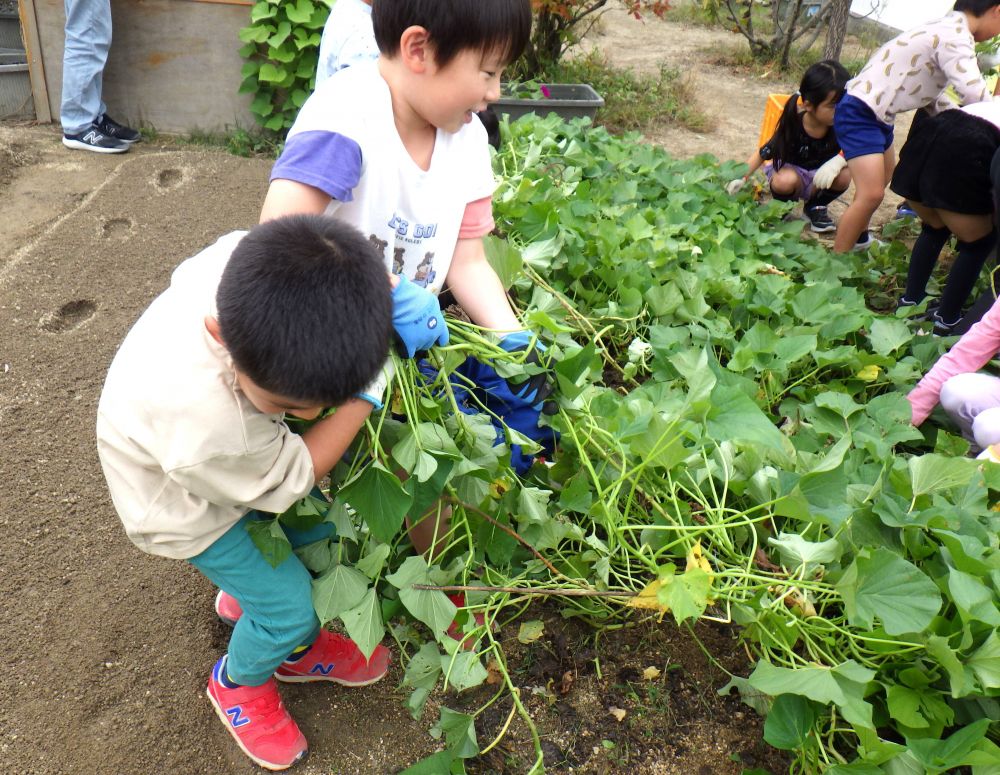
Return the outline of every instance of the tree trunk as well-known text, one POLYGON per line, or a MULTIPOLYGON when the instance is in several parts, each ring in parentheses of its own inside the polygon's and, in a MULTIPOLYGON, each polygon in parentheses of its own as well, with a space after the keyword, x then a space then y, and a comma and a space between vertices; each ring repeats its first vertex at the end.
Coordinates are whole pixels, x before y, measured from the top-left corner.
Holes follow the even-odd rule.
POLYGON ((824 49, 824 59, 830 59, 839 60, 846 36, 851 0, 828 0, 830 7, 827 32, 824 49))
POLYGON ((795 29, 798 22, 803 0, 795 0, 791 12, 787 21, 787 28, 779 62, 779 66, 782 71, 788 68, 791 46, 795 33, 795 29))

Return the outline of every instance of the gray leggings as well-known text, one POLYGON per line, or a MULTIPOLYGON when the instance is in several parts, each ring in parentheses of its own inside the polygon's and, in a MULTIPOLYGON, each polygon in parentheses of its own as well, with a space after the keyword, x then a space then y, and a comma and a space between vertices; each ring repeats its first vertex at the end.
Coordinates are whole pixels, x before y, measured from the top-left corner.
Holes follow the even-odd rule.
POLYGON ((957 425, 965 438, 976 447, 973 451, 978 452, 990 445, 1000 443, 1000 378, 979 372, 971 372, 954 376, 943 385, 940 394, 941 406, 957 425))

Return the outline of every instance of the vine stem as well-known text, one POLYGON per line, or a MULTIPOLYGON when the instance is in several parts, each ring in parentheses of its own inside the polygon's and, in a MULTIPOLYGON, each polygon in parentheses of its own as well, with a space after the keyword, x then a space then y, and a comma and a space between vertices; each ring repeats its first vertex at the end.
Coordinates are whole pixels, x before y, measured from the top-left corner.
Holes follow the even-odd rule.
POLYGON ((520 594, 565 597, 609 597, 628 598, 640 596, 640 592, 584 589, 560 589, 541 587, 537 588, 527 587, 492 586, 480 585, 442 585, 414 584, 410 588, 417 590, 452 592, 475 592, 520 594))
POLYGON ((508 534, 520 543, 531 552, 556 576, 562 576, 558 569, 513 529, 499 522, 487 513, 475 507, 465 503, 452 496, 449 496, 445 499, 454 505, 460 507, 485 519, 490 523, 508 534))

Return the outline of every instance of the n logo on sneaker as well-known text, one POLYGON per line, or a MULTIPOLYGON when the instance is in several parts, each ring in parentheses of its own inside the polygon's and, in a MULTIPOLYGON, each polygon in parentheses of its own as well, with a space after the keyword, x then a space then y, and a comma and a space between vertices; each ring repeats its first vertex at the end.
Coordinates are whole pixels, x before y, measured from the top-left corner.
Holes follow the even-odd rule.
POLYGON ((95 144, 100 142, 103 137, 100 133, 93 130, 84 135, 82 139, 83 142, 95 144))
POLYGON ((310 669, 309 673, 320 673, 324 675, 330 675, 335 667, 335 663, 321 664, 317 663, 310 669))
POLYGON ((232 727, 237 728, 252 722, 251 719, 243 715, 242 706, 235 706, 225 710, 226 715, 229 716, 232 727))

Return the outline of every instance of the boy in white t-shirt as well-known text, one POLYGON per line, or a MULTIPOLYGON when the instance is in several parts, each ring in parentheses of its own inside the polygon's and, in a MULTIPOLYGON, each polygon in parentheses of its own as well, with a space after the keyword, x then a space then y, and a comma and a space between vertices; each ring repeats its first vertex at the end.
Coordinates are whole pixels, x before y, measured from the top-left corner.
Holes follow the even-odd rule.
MULTIPOLYGON (((380 249, 394 290, 394 326, 409 356, 448 339, 437 295, 447 287, 473 322, 497 333, 505 350, 527 349, 533 340, 513 311, 500 281, 486 258, 482 238, 493 229, 491 198, 495 185, 484 128, 474 115, 499 97, 501 71, 521 53, 531 30, 530 0, 442 0, 432 3, 415 0, 377 0, 372 7, 373 29, 381 53, 378 62, 357 64, 333 74, 305 103, 274 166, 261 221, 296 212, 328 213, 357 227, 380 249)), ((517 430, 545 444, 552 442, 552 430, 537 425, 550 385, 543 379, 514 385, 496 377, 487 389, 496 402, 490 409, 517 430)), ((514 450, 515 467, 525 471, 532 459, 514 450)), ((410 532, 419 549, 430 542, 410 532)))
POLYGON ((380 54, 374 36, 372 21, 371 0, 336 0, 325 23, 320 44, 315 84, 317 88, 335 72, 352 65, 376 60, 380 54))
MULTIPOLYGON (((242 607, 227 649, 209 676, 207 695, 242 750, 263 768, 285 769, 306 755, 306 740, 282 703, 275 682, 332 681, 351 686, 367 685, 386 675, 390 653, 379 644, 368 660, 351 640, 321 628, 313 606, 310 573, 294 553, 273 568, 249 536, 253 522, 284 511, 308 494, 342 457, 371 403, 355 396, 376 377, 387 355, 391 331, 391 301, 384 270, 368 239, 349 226, 325 216, 287 217, 225 236, 175 269, 169 288, 156 298, 127 335, 111 364, 98 406, 97 448, 114 504, 131 541, 148 553, 188 561, 242 607), (328 405, 338 410, 297 436, 282 422, 285 414, 312 420, 328 405)), ((311 530, 285 530, 294 547, 330 536, 332 525, 324 522, 311 530)))

